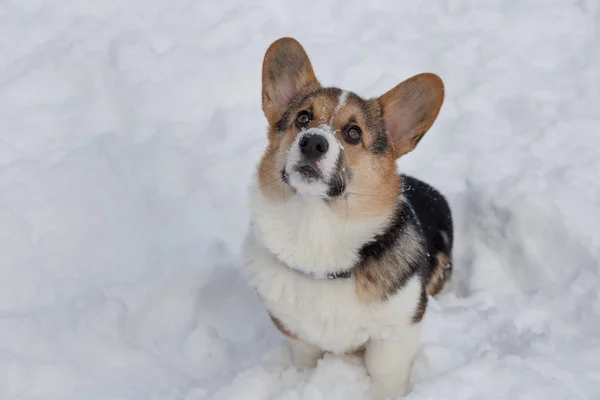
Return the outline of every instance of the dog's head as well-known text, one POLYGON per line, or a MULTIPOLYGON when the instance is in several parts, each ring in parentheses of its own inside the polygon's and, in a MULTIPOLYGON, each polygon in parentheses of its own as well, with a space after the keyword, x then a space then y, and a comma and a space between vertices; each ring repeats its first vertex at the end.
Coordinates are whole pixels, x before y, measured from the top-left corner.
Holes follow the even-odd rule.
POLYGON ((415 76, 401 83, 378 98, 364 99, 352 92, 320 85, 305 50, 295 39, 283 38, 274 42, 268 49, 264 58, 262 77, 262 107, 269 124, 269 146, 259 165, 259 184, 264 195, 274 201, 283 201, 290 196, 297 195, 320 198, 333 203, 336 199, 345 198, 355 197, 356 206, 371 208, 387 208, 395 202, 400 190, 395 165, 396 158, 413 150, 419 141, 431 126, 439 113, 444 97, 443 83, 437 75, 426 73, 415 76))

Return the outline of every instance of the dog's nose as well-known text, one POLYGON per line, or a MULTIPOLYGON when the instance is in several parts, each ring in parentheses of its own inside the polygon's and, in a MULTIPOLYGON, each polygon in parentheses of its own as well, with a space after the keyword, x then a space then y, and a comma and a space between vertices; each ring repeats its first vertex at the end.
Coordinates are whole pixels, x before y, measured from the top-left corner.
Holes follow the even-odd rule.
POLYGON ((299 144, 301 153, 307 158, 305 159, 313 160, 318 158, 326 153, 329 147, 329 144, 326 138, 320 135, 316 134, 309 134, 311 135, 306 135, 300 140, 299 144))

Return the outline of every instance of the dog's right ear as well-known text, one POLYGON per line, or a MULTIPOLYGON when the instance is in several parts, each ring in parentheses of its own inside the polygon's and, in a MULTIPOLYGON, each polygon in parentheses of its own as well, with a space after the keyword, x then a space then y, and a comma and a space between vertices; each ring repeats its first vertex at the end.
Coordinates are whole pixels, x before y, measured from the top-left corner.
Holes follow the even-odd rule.
POLYGON ((308 57, 304 49, 299 42, 292 38, 281 38, 270 45, 264 57, 262 75, 262 102, 263 112, 271 125, 277 123, 293 98, 304 88, 310 85, 319 85, 308 57))
POLYGON ((438 115, 444 100, 444 85, 442 81, 437 75, 430 73, 422 73, 406 80, 379 97, 386 129, 386 133, 392 145, 395 157, 397 158, 413 150, 426 132, 430 129, 438 115))

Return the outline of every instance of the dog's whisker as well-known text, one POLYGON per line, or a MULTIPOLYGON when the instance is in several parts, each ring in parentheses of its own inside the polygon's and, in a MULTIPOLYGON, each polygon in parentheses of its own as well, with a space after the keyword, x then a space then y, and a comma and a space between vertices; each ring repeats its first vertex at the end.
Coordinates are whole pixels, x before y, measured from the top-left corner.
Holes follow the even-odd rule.
POLYGON ((350 195, 359 196, 371 197, 382 198, 386 196, 383 196, 375 194, 358 193, 354 192, 348 192, 346 193, 350 195))
POLYGON ((261 162, 268 165, 275 165, 277 164, 277 160, 268 158, 265 159, 261 162))
POLYGON ((283 183, 284 183, 282 178, 280 177, 277 178, 264 184, 260 186, 261 189, 265 187, 280 181, 283 183))
POLYGON ((400 187, 400 183, 398 182, 391 182, 385 174, 383 173, 373 165, 372 164, 372 169, 386 181, 386 182, 395 187, 398 188, 400 187))
POLYGON ((344 196, 346 205, 346 212, 345 227, 348 221, 348 215, 349 211, 348 202, 348 196, 344 196))

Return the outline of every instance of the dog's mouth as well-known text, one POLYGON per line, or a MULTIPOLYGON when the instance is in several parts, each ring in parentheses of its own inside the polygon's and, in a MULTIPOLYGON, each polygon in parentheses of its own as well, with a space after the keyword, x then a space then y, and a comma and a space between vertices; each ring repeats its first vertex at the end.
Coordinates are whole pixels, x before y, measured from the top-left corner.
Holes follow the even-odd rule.
POLYGON ((300 176, 304 181, 309 182, 314 182, 322 179, 322 173, 316 165, 312 165, 310 164, 306 163, 301 165, 297 165, 294 169, 300 176))
POLYGON ((295 168, 289 174, 284 168, 281 173, 283 181, 289 185, 295 192, 303 195, 327 198, 337 197, 343 194, 345 187, 345 181, 338 173, 336 178, 329 181, 324 180, 322 173, 315 167, 306 165, 295 168))
POLYGON ((333 172, 328 177, 318 165, 307 163, 301 163, 289 168, 283 168, 281 171, 282 180, 286 183, 297 193, 304 195, 325 198, 333 198, 338 197, 344 194, 349 177, 346 169, 341 167, 341 158, 333 172))

